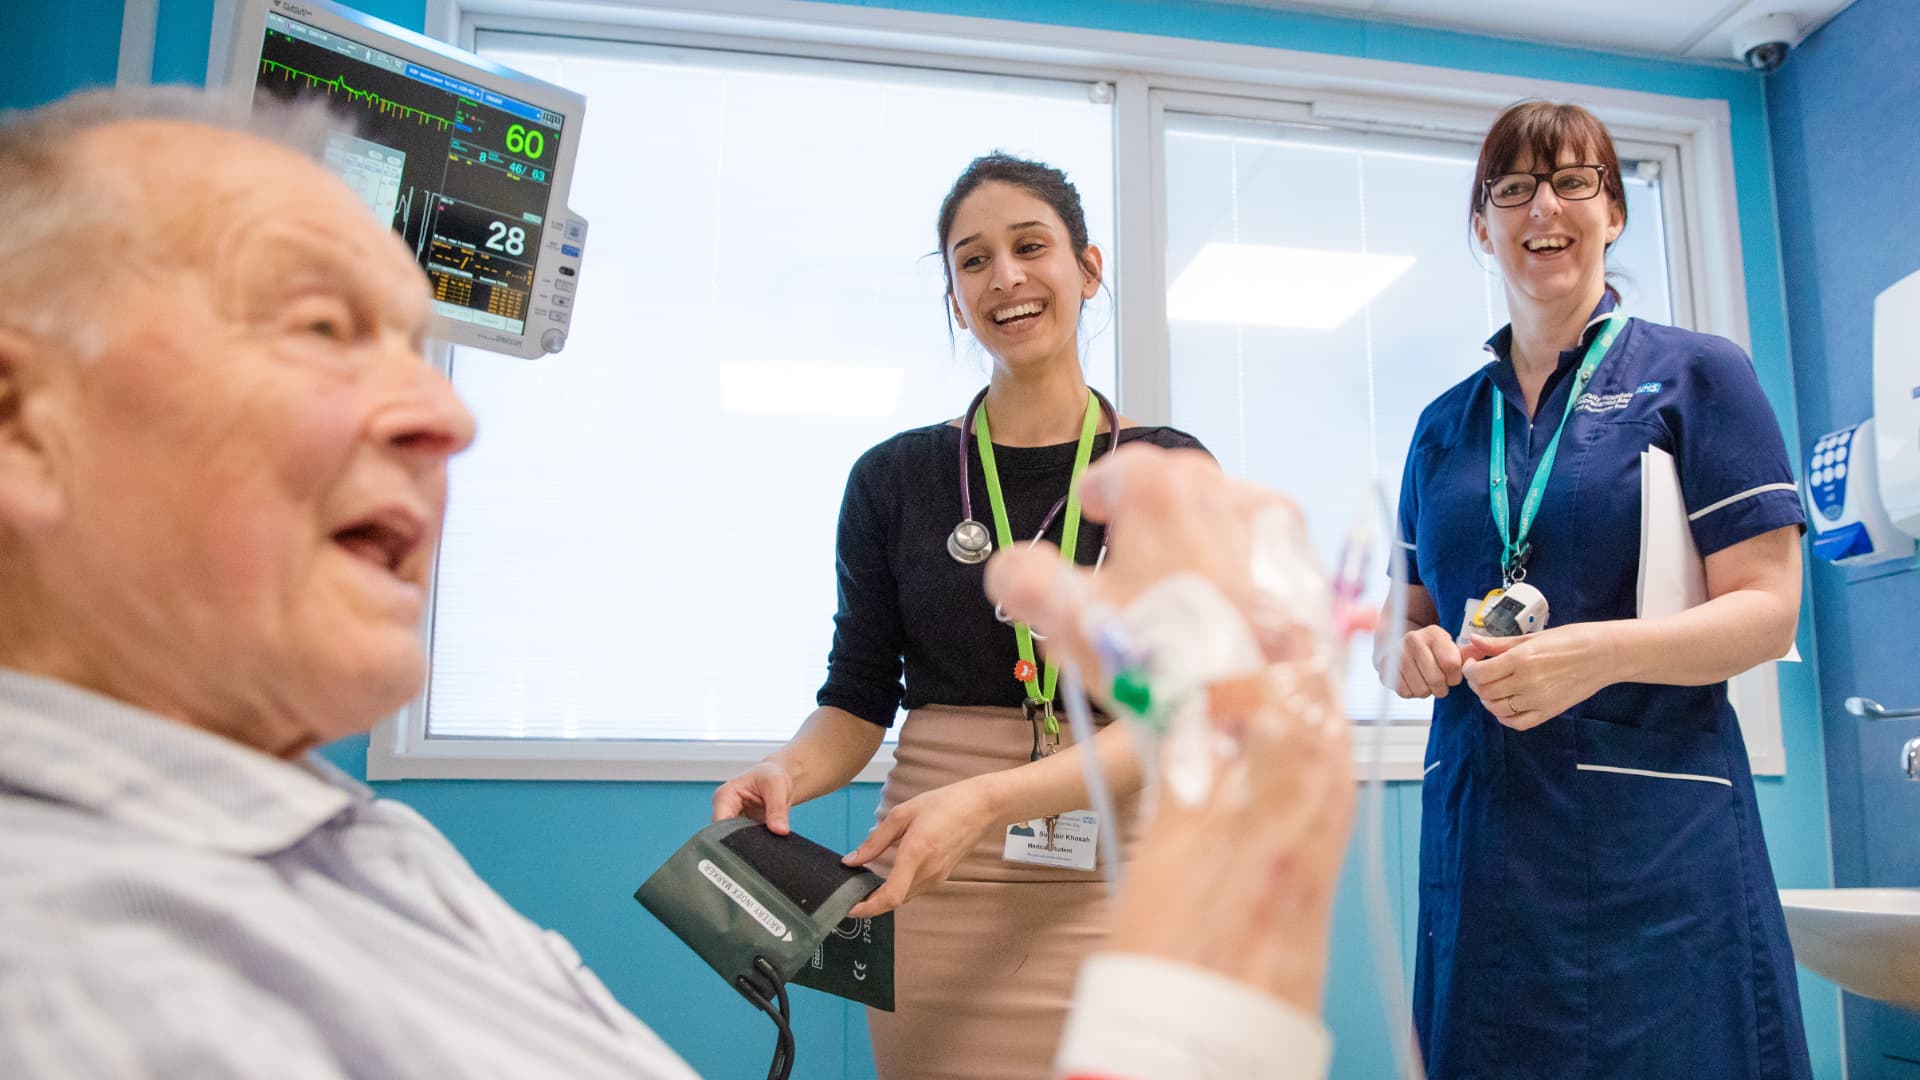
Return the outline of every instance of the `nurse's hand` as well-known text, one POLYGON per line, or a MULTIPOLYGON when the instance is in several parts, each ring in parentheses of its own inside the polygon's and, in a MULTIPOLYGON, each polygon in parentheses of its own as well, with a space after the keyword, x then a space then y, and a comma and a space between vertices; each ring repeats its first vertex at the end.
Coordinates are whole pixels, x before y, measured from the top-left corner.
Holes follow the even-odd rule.
POLYGON ((1614 682, 1617 665, 1604 623, 1569 624, 1518 637, 1495 638, 1473 635, 1463 653, 1467 659, 1463 671, 1468 684, 1502 725, 1518 730, 1527 730, 1563 713, 1614 682))
POLYGON ((843 865, 863 867, 897 844, 898 850, 884 885, 850 910, 849 917, 866 918, 893 910, 943 883, 988 830, 999 824, 990 799, 980 785, 966 779, 916 796, 892 808, 860 846, 843 858, 843 865))
POLYGON ((746 817, 766 825, 770 832, 780 835, 788 835, 793 783, 788 770, 778 762, 764 761, 722 785, 713 795, 713 822, 736 817, 746 817))
MULTIPOLYGON (((1452 636, 1440 625, 1429 625, 1403 634, 1398 681, 1393 691, 1404 700, 1430 697, 1445 698, 1451 687, 1459 685, 1463 679, 1463 654, 1452 636)), ((1385 657, 1376 660, 1380 674, 1384 679, 1386 672, 1385 657)))

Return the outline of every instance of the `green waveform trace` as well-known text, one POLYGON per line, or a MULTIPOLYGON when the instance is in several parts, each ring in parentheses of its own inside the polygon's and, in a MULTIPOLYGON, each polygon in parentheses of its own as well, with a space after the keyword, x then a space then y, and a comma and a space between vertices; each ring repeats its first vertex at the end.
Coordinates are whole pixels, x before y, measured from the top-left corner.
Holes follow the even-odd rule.
POLYGON ((326 87, 331 94, 336 90, 346 93, 352 103, 366 99, 372 107, 383 113, 396 113, 403 119, 411 116, 418 117, 421 122, 431 121, 438 124, 442 131, 453 127, 453 122, 443 117, 387 99, 373 91, 356 89, 345 82, 343 77, 328 79, 264 58, 260 61, 264 73, 276 69, 284 73, 283 78, 299 77, 306 79, 311 86, 326 87))

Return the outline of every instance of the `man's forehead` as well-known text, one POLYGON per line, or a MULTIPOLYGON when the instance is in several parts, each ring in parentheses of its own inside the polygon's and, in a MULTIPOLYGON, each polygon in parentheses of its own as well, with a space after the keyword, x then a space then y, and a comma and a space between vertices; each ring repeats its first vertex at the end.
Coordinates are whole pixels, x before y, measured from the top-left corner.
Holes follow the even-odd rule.
POLYGON ((141 228, 148 236, 189 261, 204 246, 206 231, 235 209, 249 191, 264 192, 264 179, 278 169, 298 176, 299 167, 313 167, 297 155, 258 138, 189 122, 160 119, 137 119, 99 126, 83 132, 68 148, 74 167, 92 182, 110 184, 116 197, 114 209, 131 217, 122 224, 141 228))
POLYGON ((262 245, 292 261, 321 271, 319 263, 334 263, 356 274, 395 279, 390 283, 405 288, 417 271, 401 245, 344 183, 307 155, 251 134, 180 121, 142 119, 94 128, 73 145, 78 160, 126 183, 141 218, 175 257, 190 264, 224 261, 236 255, 235 246, 262 245), (163 184, 138 183, 129 179, 134 175, 168 177, 163 184), (138 171, 126 167, 135 160, 142 164, 138 171))
MULTIPOLYGON (((315 167, 309 157, 253 134, 182 120, 160 118, 135 118, 88 128, 72 143, 72 152, 80 165, 104 168, 115 173, 134 171, 146 176, 155 175, 154 165, 165 165, 168 176, 189 183, 219 184, 245 181, 235 173, 264 172, 298 166, 315 167), (133 160, 144 166, 136 171, 126 169, 133 160)), ((171 192, 174 183, 155 186, 155 193, 171 192)))

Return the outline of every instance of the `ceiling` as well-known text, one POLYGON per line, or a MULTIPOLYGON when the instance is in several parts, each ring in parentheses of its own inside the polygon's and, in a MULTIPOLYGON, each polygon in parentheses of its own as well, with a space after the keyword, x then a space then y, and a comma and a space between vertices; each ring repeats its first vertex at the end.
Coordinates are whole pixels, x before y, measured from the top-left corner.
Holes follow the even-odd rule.
POLYGON ((1297 11, 1333 13, 1397 23, 1443 28, 1507 38, 1706 61, 1736 62, 1732 52, 1733 35, 1743 22, 1771 14, 1789 16, 1799 28, 1794 45, 1849 5, 1853 0, 1605 0, 1604 4, 1590 0, 1240 0, 1250 5, 1297 11))

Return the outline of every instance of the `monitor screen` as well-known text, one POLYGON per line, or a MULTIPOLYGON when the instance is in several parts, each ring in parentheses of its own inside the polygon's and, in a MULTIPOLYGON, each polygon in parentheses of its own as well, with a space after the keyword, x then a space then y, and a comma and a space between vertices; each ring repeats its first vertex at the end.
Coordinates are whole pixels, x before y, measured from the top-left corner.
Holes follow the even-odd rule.
POLYGON ((579 95, 323 0, 245 0, 239 20, 229 79, 253 100, 322 100, 343 122, 326 136, 325 161, 408 246, 432 285, 437 338, 522 357, 563 349, 578 281, 587 223, 565 206, 585 102, 579 95))
POLYGON ((332 131, 325 150, 326 162, 404 239, 429 277, 436 311, 443 317, 514 335, 526 334, 564 118, 559 113, 521 101, 344 35, 269 11, 259 56, 254 92, 289 99, 323 96, 353 120, 353 132, 332 131))

